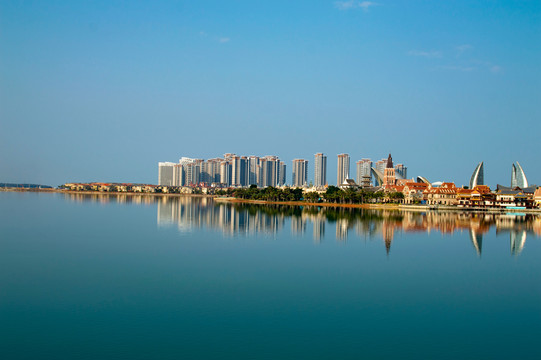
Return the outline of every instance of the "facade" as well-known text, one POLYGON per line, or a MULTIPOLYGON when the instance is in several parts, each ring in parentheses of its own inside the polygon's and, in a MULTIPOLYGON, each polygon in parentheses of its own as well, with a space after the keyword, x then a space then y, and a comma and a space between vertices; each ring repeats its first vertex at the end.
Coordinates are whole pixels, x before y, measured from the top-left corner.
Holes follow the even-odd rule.
POLYGON ((322 187, 327 185, 326 177, 326 173, 327 157, 322 153, 317 153, 316 155, 315 153, 314 166, 314 186, 318 187, 322 187))
POLYGON ((279 172, 278 181, 278 186, 284 186, 286 183, 286 165, 284 162, 280 162, 279 172))
POLYGON ((389 154, 387 161, 386 168, 384 169, 383 186, 386 187, 391 187, 396 185, 396 179, 395 170, 393 166, 393 163, 391 154, 389 154))
POLYGON ((410 204, 421 203, 424 199, 424 191, 428 189, 428 185, 426 183, 410 182, 406 182, 401 192, 404 194, 404 204, 410 204))
POLYGON ((249 166, 247 157, 244 156, 240 157, 236 155, 231 156, 232 174, 232 186, 247 186, 248 184, 249 171, 248 166, 249 166))
POLYGON ((524 171, 521 166, 517 160, 516 165, 514 163, 512 166, 511 187, 512 188, 519 187, 522 189, 524 188, 528 188, 529 185, 525 174, 524 171))
POLYGON ((472 175, 470 180, 469 187, 471 189, 478 185, 484 185, 484 171, 483 162, 480 162, 477 166, 472 175))
POLYGON ((368 176, 368 183, 370 183, 371 173, 372 162, 369 158, 364 158, 356 162, 356 180, 357 184, 363 184, 363 188, 366 183, 366 179, 368 176))
POLYGON ((231 184, 231 164, 227 161, 222 161, 220 164, 220 180, 219 182, 225 186, 230 186, 231 184))
POLYGON ((442 183, 441 187, 432 187, 427 189, 424 193, 426 201, 428 205, 457 205, 457 189, 454 183, 442 183))
POLYGON ((255 184, 255 185, 259 184, 260 172, 260 164, 259 157, 255 156, 249 156, 248 159, 248 185, 250 185, 255 184))
MULTIPOLYGON (((185 174, 184 167, 180 164, 175 164, 173 168, 173 181, 172 186, 185 186, 185 174)), ((163 184, 158 184, 161 185, 163 184)))
POLYGON ((197 161, 199 162, 195 162, 187 164, 183 166, 185 173, 185 185, 190 186, 196 186, 198 185, 200 181, 201 167, 201 162, 197 161))
POLYGON ((303 159, 294 159, 292 169, 292 186, 297 187, 302 187, 307 186, 308 172, 308 161, 303 159))
POLYGON ((540 208, 541 208, 541 187, 538 187, 535 191, 533 197, 535 207, 540 208))
POLYGON ((348 154, 339 154, 338 156, 337 173, 337 186, 343 184, 346 179, 349 178, 350 162, 350 158, 348 154))
POLYGON ((262 187, 272 186, 274 187, 285 184, 286 169, 285 164, 281 165, 279 160, 277 156, 269 155, 261 159, 261 181, 259 186, 262 187))
POLYGON ((174 169, 175 163, 169 162, 159 162, 159 174, 158 183, 159 185, 168 186, 173 186, 174 169))
POLYGON ((496 200, 496 195, 492 194, 489 187, 485 185, 479 185, 471 189, 457 188, 457 205, 460 207, 493 207, 496 200))

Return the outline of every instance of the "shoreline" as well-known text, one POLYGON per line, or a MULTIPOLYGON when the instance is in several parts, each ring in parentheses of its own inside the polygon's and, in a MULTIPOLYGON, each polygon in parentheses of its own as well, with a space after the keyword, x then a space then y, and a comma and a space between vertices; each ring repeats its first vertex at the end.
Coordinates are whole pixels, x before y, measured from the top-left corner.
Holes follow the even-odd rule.
POLYGON ((166 193, 127 192, 109 192, 88 190, 88 191, 65 190, 61 189, 47 189, 13 188, 0 188, 0 191, 7 192, 33 192, 56 193, 70 194, 85 195, 104 195, 111 196, 116 195, 139 196, 173 197, 189 196, 194 197, 215 197, 218 195, 202 194, 188 194, 166 193))
POLYGON ((118 192, 88 191, 65 190, 61 189, 20 188, 0 188, 0 191, 7 192, 18 192, 55 193, 79 195, 93 195, 116 196, 120 195, 131 196, 170 197, 205 197, 212 198, 218 202, 242 204, 271 205, 305 206, 316 207, 351 208, 361 209, 384 210, 426 212, 441 212, 445 211, 456 212, 466 212, 492 214, 519 213, 541 214, 541 209, 518 209, 496 208, 466 208, 455 206, 412 205, 404 204, 352 204, 330 203, 316 203, 304 201, 273 201, 242 199, 230 197, 224 197, 212 194, 190 194, 168 193, 118 192))

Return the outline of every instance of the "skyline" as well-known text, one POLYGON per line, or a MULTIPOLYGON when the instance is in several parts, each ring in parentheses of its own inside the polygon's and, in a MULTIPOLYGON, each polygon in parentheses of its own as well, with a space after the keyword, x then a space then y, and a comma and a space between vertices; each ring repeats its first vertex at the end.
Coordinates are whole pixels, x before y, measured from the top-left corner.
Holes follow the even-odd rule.
MULTIPOLYGON (((294 158, 291 165, 291 173, 287 174, 285 162, 275 155, 258 156, 254 155, 240 155, 229 153, 224 153, 223 158, 217 157, 206 159, 199 157, 191 158, 183 156, 178 163, 172 162, 158 162, 159 173, 157 185, 162 185, 189 186, 201 183, 220 183, 228 185, 246 187, 252 184, 265 187, 263 179, 259 182, 256 168, 260 165, 260 160, 270 159, 277 160, 280 165, 275 176, 275 182, 280 186, 286 185, 296 187, 310 186, 334 185, 328 182, 326 173, 327 165, 327 156, 323 153, 314 153, 313 169, 310 169, 310 160, 294 158), (185 177, 182 170, 177 175, 178 167, 187 163, 195 165, 197 163, 201 174, 205 173, 201 179, 183 182, 177 179, 185 177), (162 180, 162 166, 169 166, 167 180, 162 180), (224 177, 230 179, 223 182, 224 177), (317 180, 318 176, 321 182, 317 180)), ((388 175, 402 179, 425 182, 436 184, 444 182, 456 183, 447 179, 432 180, 421 174, 408 176, 408 167, 403 163, 396 162, 393 166, 392 155, 376 161, 366 157, 354 162, 352 170, 349 154, 337 154, 337 181, 336 186, 343 184, 346 177, 355 181, 357 185, 362 185, 364 181, 368 183, 373 182, 373 186, 380 186, 376 173, 377 171, 383 179, 390 165, 393 173, 388 175)), ((510 183, 487 184, 484 180, 484 162, 479 162, 470 176, 469 184, 455 184, 460 187, 466 186, 471 189, 478 185, 519 187, 524 188, 530 187, 525 173, 518 161, 511 166, 510 183)), ((186 177, 192 179, 192 174, 186 177)))
MULTIPOLYGON (((309 159, 309 178, 313 178, 313 155, 320 151, 330 157, 327 166, 327 182, 333 182, 337 154, 349 153, 352 164, 363 158, 378 159, 392 153, 407 164, 409 177, 422 175, 433 181, 444 180, 466 185, 476 165, 483 161, 486 184, 509 184, 511 166, 518 160, 532 184, 541 183, 541 169, 538 165, 538 134, 541 130, 539 98, 541 91, 541 2, 459 1, 448 3, 385 1, 272 2, 263 4, 241 1, 232 3, 175 1, 155 3, 141 1, 49 2, 0 2, 0 182, 38 183, 56 186, 68 181, 116 181, 154 183, 156 162, 183 156, 208 158, 224 152, 243 154, 276 154, 289 166, 294 158, 309 159)), ((350 178, 356 170, 350 166, 350 178)))

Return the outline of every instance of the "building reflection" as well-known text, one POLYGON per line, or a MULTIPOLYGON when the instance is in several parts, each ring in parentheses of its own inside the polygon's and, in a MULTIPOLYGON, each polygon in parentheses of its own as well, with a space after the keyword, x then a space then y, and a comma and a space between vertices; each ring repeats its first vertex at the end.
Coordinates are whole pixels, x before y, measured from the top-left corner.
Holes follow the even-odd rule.
MULTIPOLYGON (((283 228, 285 221, 286 215, 279 212, 268 213, 260 211, 253 211, 249 207, 243 206, 233 206, 214 202, 212 198, 202 197, 198 198, 190 197, 163 197, 158 200, 157 218, 157 222, 160 227, 176 225, 180 231, 190 231, 195 228, 208 228, 217 229, 228 235, 236 235, 262 233, 275 234, 283 228)), ((292 232, 296 231, 302 234, 306 225, 301 220, 294 217, 292 220, 292 232)))
POLYGON ((445 212, 440 211, 418 212, 325 207, 306 207, 282 205, 257 205, 216 201, 210 197, 137 195, 131 194, 64 194, 69 200, 77 202, 92 202, 100 204, 124 204, 157 205, 157 223, 159 227, 176 226, 179 231, 184 232, 199 228, 209 228, 218 230, 227 235, 278 234, 288 223, 292 234, 302 237, 308 236, 311 230, 314 244, 319 244, 324 240, 327 226, 335 226, 335 241, 346 242, 353 231, 354 238, 366 241, 381 240, 388 255, 391 251, 396 235, 406 233, 425 233, 438 232, 444 235, 459 232, 467 233, 476 254, 481 257, 483 246, 483 238, 491 228, 495 229, 497 236, 508 236, 510 240, 510 253, 514 256, 520 255, 524 248, 528 237, 541 237, 541 216, 536 214, 498 213, 482 213, 453 211, 445 212))

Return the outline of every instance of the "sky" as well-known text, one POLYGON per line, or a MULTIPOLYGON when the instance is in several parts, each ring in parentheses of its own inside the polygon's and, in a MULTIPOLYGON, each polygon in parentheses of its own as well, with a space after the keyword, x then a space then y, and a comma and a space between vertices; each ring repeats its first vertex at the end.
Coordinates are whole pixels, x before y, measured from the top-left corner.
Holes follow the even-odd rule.
POLYGON ((291 161, 296 158, 309 159, 309 178, 313 179, 314 153, 323 152, 328 156, 327 182, 335 184, 337 153, 348 153, 351 158, 351 176, 355 177, 355 162, 361 158, 382 159, 392 153, 394 161, 406 164, 409 177, 421 175, 432 181, 450 181, 466 186, 477 163, 484 161, 486 185, 510 184, 512 162, 519 161, 531 183, 541 184, 541 1, 464 0, 448 1, 413 0, 349 1, 34 1, 0 0, 0 182, 21 182, 57 185, 73 181, 108 181, 157 183, 159 161, 177 162, 181 156, 207 159, 229 153, 279 156, 288 166, 287 180, 291 182, 291 161))

